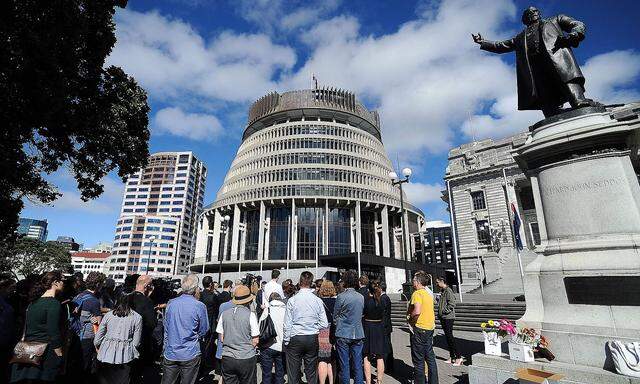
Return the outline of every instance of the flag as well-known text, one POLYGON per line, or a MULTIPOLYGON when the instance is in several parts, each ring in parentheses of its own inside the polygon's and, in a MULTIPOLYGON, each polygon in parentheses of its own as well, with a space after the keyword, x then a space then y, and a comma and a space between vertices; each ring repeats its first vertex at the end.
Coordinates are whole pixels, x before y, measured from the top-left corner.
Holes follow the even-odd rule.
POLYGON ((515 245, 519 251, 523 250, 523 246, 520 234, 521 221, 517 211, 513 203, 511 203, 511 208, 513 216, 513 222, 514 236, 516 244, 515 245))

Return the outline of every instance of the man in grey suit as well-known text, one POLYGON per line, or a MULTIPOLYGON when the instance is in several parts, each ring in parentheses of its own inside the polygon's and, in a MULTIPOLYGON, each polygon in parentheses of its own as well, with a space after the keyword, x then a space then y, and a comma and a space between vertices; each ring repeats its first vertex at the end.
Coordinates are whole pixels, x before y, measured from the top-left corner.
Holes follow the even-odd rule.
POLYGON ((497 42, 483 39, 481 35, 472 35, 474 42, 480 45, 480 49, 496 53, 504 53, 515 51, 518 91, 518 110, 542 110, 546 118, 559 113, 562 105, 567 101, 574 109, 596 104, 584 96, 584 86, 585 80, 572 51, 585 37, 585 24, 566 15, 559 15, 543 20, 537 7, 529 7, 523 12, 522 21, 527 27, 512 39, 497 42))

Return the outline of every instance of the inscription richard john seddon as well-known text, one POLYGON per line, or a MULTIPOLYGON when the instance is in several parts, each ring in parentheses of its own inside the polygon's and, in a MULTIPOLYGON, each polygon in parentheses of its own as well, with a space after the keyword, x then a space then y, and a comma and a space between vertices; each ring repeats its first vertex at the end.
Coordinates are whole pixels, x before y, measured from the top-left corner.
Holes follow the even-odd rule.
POLYGON ((582 191, 591 192, 607 188, 614 188, 624 183, 624 179, 616 177, 617 178, 612 178, 595 181, 578 182, 573 184, 560 185, 546 186, 542 186, 542 189, 546 196, 550 196, 572 192, 584 192, 582 191))

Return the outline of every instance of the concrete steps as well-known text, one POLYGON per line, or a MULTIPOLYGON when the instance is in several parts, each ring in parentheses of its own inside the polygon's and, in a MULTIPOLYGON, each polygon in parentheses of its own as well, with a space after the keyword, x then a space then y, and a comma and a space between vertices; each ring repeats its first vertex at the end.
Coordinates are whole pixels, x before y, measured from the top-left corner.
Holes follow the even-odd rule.
MULTIPOLYGON (((489 283, 484 286, 484 294, 523 294, 523 290, 522 281, 519 268, 517 254, 511 247, 501 249, 499 255, 501 260, 500 278, 489 283)), ((524 268, 537 257, 536 253, 525 248, 521 253, 521 259, 524 268)), ((480 286, 470 291, 470 293, 479 293, 482 291, 480 286)))
MULTIPOLYGON (((491 319, 500 319, 517 320, 525 313, 525 303, 519 302, 477 302, 469 303, 465 302, 456 304, 456 319, 454 323, 454 330, 466 331, 481 332, 480 324, 491 319)), ((406 320, 406 314, 407 302, 392 302, 392 312, 391 316, 393 325, 399 327, 404 327, 407 325, 406 320)), ((436 316, 436 327, 441 328, 439 321, 436 316)), ((433 309, 437 312, 437 306, 433 309)))

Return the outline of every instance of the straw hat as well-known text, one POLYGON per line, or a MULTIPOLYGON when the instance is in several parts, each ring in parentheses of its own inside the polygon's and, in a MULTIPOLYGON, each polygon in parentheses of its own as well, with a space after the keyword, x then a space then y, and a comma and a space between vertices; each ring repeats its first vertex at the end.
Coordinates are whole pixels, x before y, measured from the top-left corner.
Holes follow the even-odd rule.
POLYGON ((251 294, 249 288, 243 285, 238 285, 234 291, 234 296, 231 303, 240 305, 245 304, 250 302, 254 299, 254 295, 251 294))

